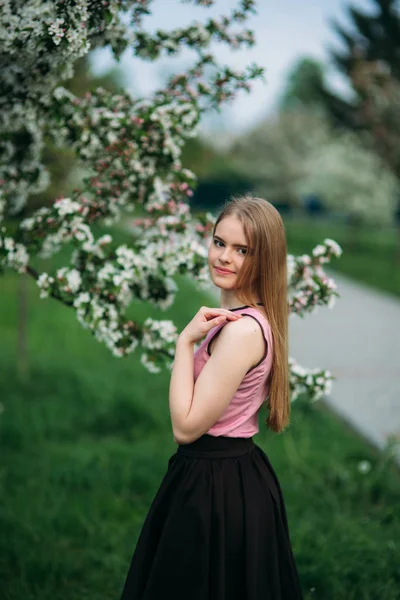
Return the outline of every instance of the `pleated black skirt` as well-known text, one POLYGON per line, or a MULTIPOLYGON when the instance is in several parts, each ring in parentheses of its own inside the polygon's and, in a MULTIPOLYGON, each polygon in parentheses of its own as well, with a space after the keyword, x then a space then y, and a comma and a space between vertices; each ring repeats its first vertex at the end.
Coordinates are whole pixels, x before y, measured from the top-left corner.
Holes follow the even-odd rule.
POLYGON ((178 600, 300 600, 302 595, 290 541, 285 505, 278 479, 264 451, 250 438, 215 437, 206 434, 191 443, 178 446, 177 452, 170 457, 167 471, 154 498, 141 530, 123 589, 121 600, 160 600, 164 598, 178 600))

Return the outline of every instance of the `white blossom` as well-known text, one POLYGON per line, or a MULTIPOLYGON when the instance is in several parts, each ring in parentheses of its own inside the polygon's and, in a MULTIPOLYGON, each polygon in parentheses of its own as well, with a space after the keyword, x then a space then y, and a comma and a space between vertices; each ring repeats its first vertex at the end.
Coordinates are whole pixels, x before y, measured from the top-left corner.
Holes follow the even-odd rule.
POLYGON ((363 474, 364 474, 368 473, 371 469, 371 464, 370 462, 366 460, 363 460, 359 462, 357 466, 359 472, 363 474))

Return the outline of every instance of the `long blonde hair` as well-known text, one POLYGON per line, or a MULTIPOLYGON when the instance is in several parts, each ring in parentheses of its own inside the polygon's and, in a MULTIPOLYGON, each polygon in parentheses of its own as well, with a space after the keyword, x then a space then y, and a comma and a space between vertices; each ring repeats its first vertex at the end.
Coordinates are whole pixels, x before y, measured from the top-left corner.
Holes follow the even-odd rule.
POLYGON ((270 324, 273 338, 274 352, 271 374, 269 395, 266 399, 266 405, 270 412, 264 424, 276 432, 280 432, 289 424, 290 408, 290 395, 288 365, 288 309, 287 286, 287 248, 285 231, 282 219, 276 208, 266 200, 247 194, 243 196, 234 197, 225 203, 214 226, 213 235, 219 222, 227 216, 236 216, 242 224, 247 242, 253 251, 247 253, 237 279, 236 296, 245 305, 252 306, 262 311, 270 324), (260 298, 262 306, 254 304, 254 298, 260 298))

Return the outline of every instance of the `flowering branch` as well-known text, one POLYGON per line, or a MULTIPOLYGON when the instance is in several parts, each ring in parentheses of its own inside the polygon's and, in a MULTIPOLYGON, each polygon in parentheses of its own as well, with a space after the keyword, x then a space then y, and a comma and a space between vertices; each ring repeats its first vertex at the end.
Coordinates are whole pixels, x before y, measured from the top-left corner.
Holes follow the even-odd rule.
MULTIPOLYGON (((54 298, 75 310, 78 321, 118 357, 126 356, 141 347, 141 363, 150 371, 157 372, 164 366, 171 369, 177 335, 176 327, 171 321, 146 319, 142 324, 126 318, 125 313, 133 299, 149 302, 164 310, 173 304, 176 291, 175 274, 188 275, 202 286, 208 285, 207 242, 213 227, 213 217, 209 213, 191 216, 188 201, 196 184, 195 175, 181 165, 181 150, 186 140, 195 134, 202 113, 234 97, 239 90, 250 90, 250 83, 263 75, 257 64, 241 72, 219 64, 208 49, 213 42, 224 42, 234 49, 255 44, 251 30, 231 31, 232 26, 243 23, 256 6, 254 0, 242 0, 231 15, 167 32, 159 31, 151 35, 141 29, 143 16, 150 13, 150 0, 111 0, 99 3, 92 0, 62 0, 51 2, 1 0, 0 41, 5 67, 0 73, 0 154, 0 270, 9 268, 34 278, 40 290, 40 298, 54 298), (99 87, 79 98, 60 85, 72 76, 74 62, 94 47, 109 46, 117 59, 128 46, 139 57, 154 60, 163 53, 172 54, 186 46, 197 51, 198 59, 188 71, 171 77, 165 86, 148 99, 133 99, 126 93, 113 94, 99 87), (71 147, 87 174, 70 198, 59 197, 50 207, 43 207, 21 220, 13 234, 7 229, 7 218, 21 213, 30 195, 46 188, 50 180, 41 158, 45 134, 57 145, 71 147), (116 245, 108 233, 96 239, 92 229, 94 223, 114 224, 139 205, 145 210, 146 216, 134 220, 136 235, 131 245, 116 245), (39 272, 30 265, 33 257, 51 257, 66 244, 73 246, 70 263, 51 273, 39 272), (131 29, 122 18, 123 13, 130 13, 131 29)), ((336 294, 334 283, 325 276, 321 264, 340 254, 340 248, 330 239, 313 251, 313 257, 289 257, 289 310, 301 316, 321 305, 332 307, 336 294)), ((293 365, 291 385, 295 399, 297 387, 307 385, 311 397, 317 398, 332 380, 329 371, 305 378, 293 365)), ((193 0, 198 6, 212 6, 213 0, 193 0)))

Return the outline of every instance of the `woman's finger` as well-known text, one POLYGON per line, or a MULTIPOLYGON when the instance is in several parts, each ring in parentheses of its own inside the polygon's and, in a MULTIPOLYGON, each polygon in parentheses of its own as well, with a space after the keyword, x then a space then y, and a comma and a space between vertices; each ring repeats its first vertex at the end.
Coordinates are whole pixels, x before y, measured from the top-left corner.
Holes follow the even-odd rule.
POLYGON ((240 319, 243 315, 236 315, 232 313, 230 314, 224 314, 215 316, 213 315, 204 315, 208 323, 216 321, 221 322, 229 320, 231 321, 240 319))
POLYGON ((220 315, 208 321, 207 324, 208 325, 210 329, 216 325, 218 325, 225 321, 226 321, 226 316, 222 315, 222 316, 220 315))
POLYGON ((237 318, 242 316, 237 314, 236 314, 227 309, 219 308, 214 308, 202 307, 202 309, 201 310, 206 317, 225 316, 228 318, 237 318))

